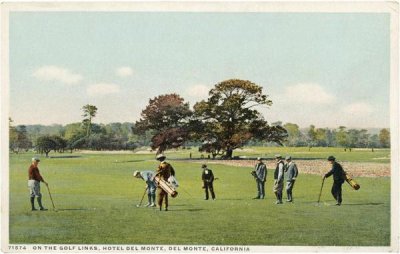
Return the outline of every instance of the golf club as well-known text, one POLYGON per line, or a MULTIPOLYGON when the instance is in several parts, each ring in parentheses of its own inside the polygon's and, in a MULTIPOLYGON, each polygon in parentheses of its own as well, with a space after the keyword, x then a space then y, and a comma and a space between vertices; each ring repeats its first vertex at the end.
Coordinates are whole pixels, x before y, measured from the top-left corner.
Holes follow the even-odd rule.
POLYGON ((325 177, 322 179, 322 183, 319 195, 318 199, 318 203, 317 201, 318 205, 320 202, 320 198, 321 196, 324 183, 325 177))
POLYGON ((46 185, 46 186, 48 190, 49 195, 52 203, 53 209, 53 210, 57 212, 58 211, 55 207, 52 197, 50 190, 47 184, 46 185))
POLYGON ((147 185, 145 189, 145 190, 142 196, 140 203, 136 205, 136 207, 140 207, 141 206, 145 195, 148 188, 147 189, 147 185))

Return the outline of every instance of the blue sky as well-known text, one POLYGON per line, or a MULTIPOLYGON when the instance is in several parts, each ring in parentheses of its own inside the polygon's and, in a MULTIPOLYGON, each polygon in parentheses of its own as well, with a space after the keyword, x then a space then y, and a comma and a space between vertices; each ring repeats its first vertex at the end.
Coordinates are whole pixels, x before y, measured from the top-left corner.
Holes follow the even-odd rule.
POLYGON ((89 103, 98 106, 98 113, 94 121, 98 123, 121 122, 133 122, 139 119, 141 110, 147 105, 149 99, 159 95, 173 92, 178 93, 192 104, 206 98, 208 90, 221 81, 232 78, 249 80, 263 87, 264 93, 269 95, 274 105, 260 110, 269 122, 279 121, 296 123, 303 127, 313 124, 319 127, 337 127, 341 125, 360 128, 389 127, 390 59, 390 43, 389 14, 381 13, 205 13, 183 12, 11 12, 9 21, 10 67, 10 116, 16 124, 64 124, 82 121, 82 106, 89 103))

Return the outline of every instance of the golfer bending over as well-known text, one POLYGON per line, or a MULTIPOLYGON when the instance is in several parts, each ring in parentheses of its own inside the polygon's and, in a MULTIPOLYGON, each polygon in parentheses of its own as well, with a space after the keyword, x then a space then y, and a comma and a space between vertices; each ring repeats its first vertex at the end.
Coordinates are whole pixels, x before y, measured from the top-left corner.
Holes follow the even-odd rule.
POLYGON ((37 201, 40 209, 42 211, 48 210, 43 207, 41 197, 42 199, 42 195, 40 191, 40 182, 46 183, 46 187, 48 184, 43 178, 40 174, 38 167, 38 165, 40 161, 40 159, 36 157, 35 157, 33 158, 32 159, 32 163, 29 168, 28 171, 28 187, 30 191, 30 197, 31 207, 32 211, 37 211, 37 210, 34 205, 34 200, 36 196, 37 197, 37 201))
POLYGON ((331 192, 337 203, 335 205, 340 206, 342 202, 342 185, 344 182, 344 173, 343 169, 341 165, 335 161, 335 157, 329 155, 328 159, 327 159, 332 166, 332 169, 322 177, 324 179, 332 175, 333 175, 333 183, 332 187, 331 192))
POLYGON ((148 203, 147 203, 146 207, 155 207, 156 185, 154 181, 155 172, 153 171, 147 170, 149 171, 144 171, 138 172, 140 171, 135 171, 133 174, 134 177, 144 180, 146 182, 147 186, 148 203))

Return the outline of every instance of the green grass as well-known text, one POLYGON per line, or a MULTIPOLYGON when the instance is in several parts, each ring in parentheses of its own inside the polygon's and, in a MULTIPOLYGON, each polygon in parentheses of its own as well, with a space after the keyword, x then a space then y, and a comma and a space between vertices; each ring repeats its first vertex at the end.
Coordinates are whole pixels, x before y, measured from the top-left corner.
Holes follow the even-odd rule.
MULTIPOLYGON (((125 154, 81 154, 73 153, 77 158, 43 158, 39 166, 42 174, 49 183, 55 204, 59 211, 54 213, 45 185, 42 184, 43 201, 49 212, 31 212, 27 187, 27 171, 32 154, 10 155, 10 243, 67 244, 153 244, 236 245, 351 246, 390 246, 390 178, 356 178, 361 185, 360 191, 353 191, 347 184, 343 185, 343 205, 337 208, 330 193, 332 178, 325 182, 320 205, 316 205, 321 184, 321 176, 309 175, 300 175, 294 189, 295 204, 275 205, 272 190, 272 171, 269 171, 266 187, 267 198, 263 200, 252 200, 256 193, 255 181, 250 174, 251 168, 210 165, 216 177, 221 178, 215 182, 217 201, 205 201, 202 186, 200 164, 203 160, 171 160, 181 186, 178 190, 179 194, 177 198, 170 198, 170 212, 161 212, 153 208, 135 207, 139 202, 145 187, 144 182, 132 177, 133 171, 137 169, 154 169, 157 165, 153 155, 125 154)), ((372 161, 371 156, 378 153, 352 151, 345 158, 349 161, 372 161)), ((333 149, 320 149, 312 148, 310 152, 317 151, 315 158, 324 158, 331 154, 339 158, 344 155, 333 149)), ((286 150, 279 148, 257 148, 254 153, 247 153, 246 156, 280 153, 285 154, 286 150)), ((170 158, 185 158, 192 151, 194 158, 200 155, 193 150, 186 150, 169 154, 170 158)), ((305 148, 290 150, 292 155, 296 152, 302 156, 313 157, 305 148)), ((379 151, 382 157, 389 154, 389 150, 379 151)))

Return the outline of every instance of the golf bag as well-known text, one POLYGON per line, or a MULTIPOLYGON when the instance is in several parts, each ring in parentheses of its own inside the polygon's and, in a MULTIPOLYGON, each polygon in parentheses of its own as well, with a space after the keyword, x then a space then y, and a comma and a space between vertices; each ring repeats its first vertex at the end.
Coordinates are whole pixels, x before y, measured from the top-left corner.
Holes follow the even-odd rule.
POLYGON ((162 179, 158 176, 156 176, 155 175, 154 180, 159 187, 160 187, 166 192, 174 198, 178 195, 178 193, 172 185, 166 181, 162 179))
POLYGON ((358 190, 360 187, 361 186, 344 171, 344 178, 347 183, 355 190, 358 190))
POLYGON ((179 184, 176 178, 172 175, 168 178, 168 183, 170 183, 172 187, 176 189, 178 186, 179 188, 179 184))

